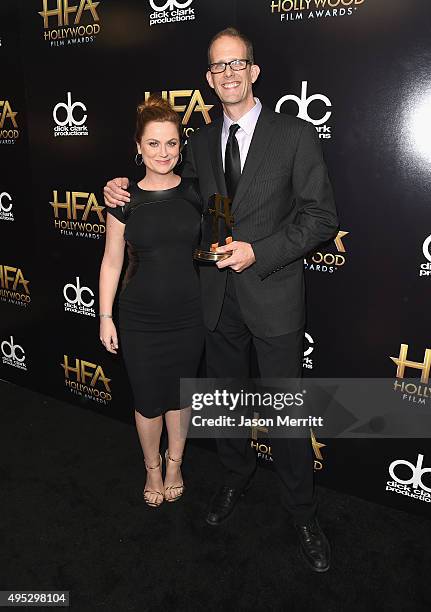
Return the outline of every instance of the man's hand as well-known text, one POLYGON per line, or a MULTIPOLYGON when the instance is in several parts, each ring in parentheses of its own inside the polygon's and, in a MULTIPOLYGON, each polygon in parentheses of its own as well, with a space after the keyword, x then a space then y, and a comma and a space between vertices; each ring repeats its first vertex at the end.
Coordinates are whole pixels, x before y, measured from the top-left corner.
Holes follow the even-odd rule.
POLYGON ((130 195, 127 190, 129 183, 128 178, 116 178, 108 181, 104 188, 104 201, 106 206, 110 207, 123 206, 130 201, 130 195))
POLYGON ((231 256, 216 263, 217 267, 221 269, 229 267, 236 272, 241 272, 250 266, 256 261, 253 249, 250 243, 238 241, 234 241, 229 244, 217 248, 217 253, 224 253, 232 251, 232 255, 231 256))

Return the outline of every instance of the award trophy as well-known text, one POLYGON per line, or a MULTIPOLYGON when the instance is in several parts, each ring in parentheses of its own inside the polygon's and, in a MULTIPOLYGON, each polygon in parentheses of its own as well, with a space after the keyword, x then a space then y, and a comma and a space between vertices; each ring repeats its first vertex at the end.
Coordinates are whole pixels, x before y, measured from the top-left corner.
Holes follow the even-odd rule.
POLYGON ((230 256, 232 252, 222 253, 216 253, 217 247, 230 243, 233 239, 232 237, 233 217, 231 213, 231 204, 232 200, 229 197, 218 194, 214 194, 209 200, 208 208, 203 215, 201 230, 202 234, 200 247, 195 250, 193 255, 194 259, 201 261, 218 262, 230 256))

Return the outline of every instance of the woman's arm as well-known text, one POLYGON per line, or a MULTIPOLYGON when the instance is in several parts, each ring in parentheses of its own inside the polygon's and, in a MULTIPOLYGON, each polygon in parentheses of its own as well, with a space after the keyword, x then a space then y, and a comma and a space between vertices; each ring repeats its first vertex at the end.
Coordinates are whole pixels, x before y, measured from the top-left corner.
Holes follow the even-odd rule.
MULTIPOLYGON (((105 315, 112 315, 112 308, 120 277, 124 259, 125 242, 124 235, 125 224, 120 221, 108 213, 106 223, 106 238, 104 256, 101 264, 99 282, 99 313, 105 315)), ((106 317, 100 317, 100 338, 106 349, 110 352, 115 353, 118 346, 118 340, 116 330, 112 318, 106 317)))

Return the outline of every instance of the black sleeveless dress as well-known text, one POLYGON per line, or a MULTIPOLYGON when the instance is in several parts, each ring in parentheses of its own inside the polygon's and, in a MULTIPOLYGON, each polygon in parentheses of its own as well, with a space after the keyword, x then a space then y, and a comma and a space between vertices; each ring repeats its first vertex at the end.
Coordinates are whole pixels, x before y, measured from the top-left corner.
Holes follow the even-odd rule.
POLYGON ((184 408, 180 404, 180 377, 196 377, 203 350, 204 332, 198 271, 192 257, 194 249, 199 241, 202 204, 197 185, 193 179, 183 179, 178 187, 160 191, 146 191, 139 188, 135 182, 130 184, 131 201, 123 207, 107 208, 108 212, 124 223, 129 262, 119 298, 119 341, 134 396, 135 410, 149 418, 160 415, 169 410, 184 408))

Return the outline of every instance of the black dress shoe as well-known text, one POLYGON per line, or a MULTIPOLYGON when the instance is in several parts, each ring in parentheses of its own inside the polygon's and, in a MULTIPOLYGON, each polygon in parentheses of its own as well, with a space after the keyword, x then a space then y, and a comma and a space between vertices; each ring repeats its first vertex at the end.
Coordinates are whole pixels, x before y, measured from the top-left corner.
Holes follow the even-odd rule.
POLYGON ((232 512, 239 498, 244 494, 245 489, 239 488, 234 488, 227 486, 222 486, 217 492, 211 501, 209 509, 205 520, 209 525, 216 526, 226 520, 232 512))
POLYGON ((296 529, 298 533, 300 541, 300 549, 303 556, 308 565, 315 571, 320 573, 325 572, 330 568, 330 548, 328 540, 320 527, 316 518, 305 525, 296 525, 296 529))

